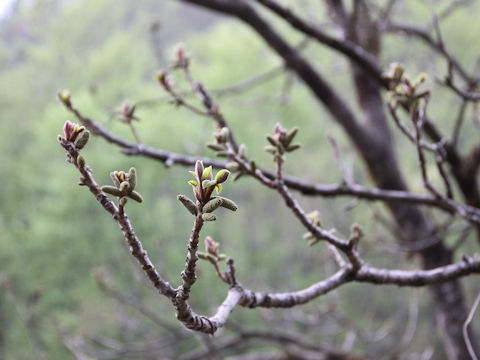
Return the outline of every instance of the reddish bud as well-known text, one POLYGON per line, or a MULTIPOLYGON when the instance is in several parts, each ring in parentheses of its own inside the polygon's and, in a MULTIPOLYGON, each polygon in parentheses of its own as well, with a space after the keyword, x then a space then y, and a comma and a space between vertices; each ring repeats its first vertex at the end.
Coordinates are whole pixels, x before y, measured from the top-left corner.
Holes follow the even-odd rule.
POLYGON ((181 64, 185 61, 185 52, 184 45, 183 43, 179 43, 176 48, 175 52, 176 54, 176 58, 178 63, 181 64))
POLYGON ((215 242, 210 236, 207 236, 205 239, 205 248, 206 252, 216 257, 218 254, 219 243, 215 242))

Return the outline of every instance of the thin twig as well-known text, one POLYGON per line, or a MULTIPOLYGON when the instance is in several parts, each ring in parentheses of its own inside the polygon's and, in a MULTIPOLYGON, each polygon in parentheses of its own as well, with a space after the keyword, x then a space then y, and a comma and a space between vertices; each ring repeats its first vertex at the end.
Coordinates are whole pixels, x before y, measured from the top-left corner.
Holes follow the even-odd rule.
POLYGON ((478 360, 478 358, 475 353, 475 351, 471 342, 468 331, 468 327, 472 320, 478 306, 480 302, 480 292, 477 296, 475 301, 468 315, 468 316, 463 325, 462 332, 463 330, 463 335, 467 348, 472 359, 473 360, 478 360))

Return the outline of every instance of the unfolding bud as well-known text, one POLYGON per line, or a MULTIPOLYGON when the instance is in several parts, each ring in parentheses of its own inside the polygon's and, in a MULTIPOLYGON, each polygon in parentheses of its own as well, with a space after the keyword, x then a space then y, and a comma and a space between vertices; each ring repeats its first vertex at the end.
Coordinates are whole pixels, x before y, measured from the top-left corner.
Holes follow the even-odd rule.
POLYGON ((218 256, 219 243, 215 242, 210 236, 207 236, 205 239, 205 249, 207 253, 212 255, 216 257, 218 256))
POLYGON ((110 173, 110 176, 113 182, 117 188, 120 187, 120 183, 121 183, 118 178, 117 175, 118 172, 116 171, 110 173))
POLYGON ((72 103, 71 102, 71 95, 69 91, 69 90, 64 89, 66 90, 59 91, 57 95, 59 100, 66 106, 69 107, 71 107, 72 103))
POLYGON ((216 174, 215 179, 216 183, 219 184, 226 182, 230 173, 228 170, 224 169, 222 169, 216 174))
POLYGON ((204 212, 202 213, 210 213, 214 211, 219 207, 221 206, 223 202, 222 199, 218 198, 216 198, 209 200, 203 207, 202 211, 204 212))
POLYGON ((178 195, 177 198, 192 215, 197 215, 197 207, 195 203, 185 195, 178 195))
POLYGON ((217 143, 222 144, 227 142, 229 135, 229 131, 227 127, 224 127, 214 133, 214 136, 217 142, 217 143))
POLYGON ((171 79, 168 76, 166 72, 162 71, 159 71, 155 73, 154 77, 167 92, 170 92, 172 89, 171 79))
POLYGON ((201 181, 203 172, 204 170, 203 162, 201 160, 197 160, 195 166, 195 172, 197 179, 201 181))
POLYGON ((214 221, 216 220, 216 216, 214 214, 210 213, 203 213, 202 215, 202 219, 205 221, 214 221))
POLYGON ((118 187, 123 182, 128 181, 128 179, 127 174, 123 171, 114 171, 114 175, 118 181, 119 183, 118 187))
POLYGON ((76 147, 80 150, 84 148, 87 143, 88 143, 90 135, 89 131, 83 131, 82 133, 75 143, 76 147))
POLYGON ((275 138, 282 143, 285 140, 287 133, 286 131, 278 122, 274 127, 275 138))
POLYGON ((364 235, 362 230, 359 224, 355 223, 351 226, 352 237, 360 238, 364 235))
POLYGON ((307 218, 315 225, 317 226, 321 226, 321 214, 318 210, 314 210, 316 211, 310 212, 311 213, 307 214, 307 218))
POLYGON ((77 163, 78 167, 84 167, 86 163, 85 164, 85 160, 83 156, 79 155, 77 158, 77 163))
POLYGON ((206 179, 211 180, 212 178, 212 173, 211 175, 212 170, 212 166, 209 166, 203 170, 201 178, 204 180, 206 179))
POLYGON ((126 120, 131 120, 133 117, 134 112, 136 107, 136 105, 131 105, 127 102, 125 101, 122 105, 121 113, 125 121, 126 120))
POLYGON ((188 60, 185 54, 185 50, 184 45, 183 43, 179 43, 175 49, 176 59, 177 64, 181 66, 185 66, 186 65, 188 60))
POLYGON ((214 186, 218 183, 214 180, 203 180, 202 183, 202 188, 205 189, 211 186, 214 186))
POLYGON ((64 124, 63 130, 64 134, 66 140, 74 142, 79 134, 83 132, 86 128, 84 126, 80 126, 67 120, 64 124))

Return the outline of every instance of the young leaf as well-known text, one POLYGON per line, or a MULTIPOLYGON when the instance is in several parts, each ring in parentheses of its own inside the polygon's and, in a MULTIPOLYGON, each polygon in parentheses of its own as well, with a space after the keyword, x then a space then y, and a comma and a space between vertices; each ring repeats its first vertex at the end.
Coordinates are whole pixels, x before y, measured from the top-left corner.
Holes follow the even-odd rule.
POLYGON ((103 192, 116 196, 121 196, 122 194, 122 193, 118 188, 113 186, 105 185, 106 186, 102 186, 101 189, 103 192))
POLYGON ((230 199, 223 197, 219 197, 217 198, 222 200, 222 202, 221 206, 232 211, 236 211, 238 208, 238 207, 235 202, 230 199))
POLYGON ((111 172, 110 175, 111 178, 116 187, 119 188, 120 186, 120 182, 117 177, 115 173, 116 172, 111 172))
POLYGON ((222 205, 223 200, 219 198, 215 198, 210 200, 203 206, 203 212, 206 213, 210 213, 212 212, 222 205))
POLYGON ((205 221, 214 221, 216 220, 216 216, 214 214, 210 213, 203 213, 202 215, 202 219, 205 221))
POLYGON ((143 201, 143 198, 137 191, 133 191, 127 196, 140 203, 144 202, 143 201))
POLYGON ((87 143, 89 139, 90 134, 89 131, 83 131, 81 135, 77 140, 75 144, 78 149, 83 149, 87 143))
POLYGON ((129 171, 128 176, 130 187, 133 191, 135 188, 137 183, 137 179, 136 170, 133 166, 129 171))
POLYGON ((197 207, 196 205, 191 199, 184 195, 178 195, 177 198, 192 215, 197 215, 197 207))
POLYGON ((209 179, 210 181, 211 177, 209 177, 212 171, 212 166, 207 166, 209 167, 205 168, 202 174, 202 180, 209 179))

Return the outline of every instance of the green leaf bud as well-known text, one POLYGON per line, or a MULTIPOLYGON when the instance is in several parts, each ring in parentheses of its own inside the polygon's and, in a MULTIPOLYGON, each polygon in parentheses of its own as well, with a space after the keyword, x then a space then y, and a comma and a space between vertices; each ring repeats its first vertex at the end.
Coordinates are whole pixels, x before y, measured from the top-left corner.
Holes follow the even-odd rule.
POLYGON ((217 184, 215 187, 215 189, 218 195, 219 194, 220 194, 222 190, 222 186, 221 184, 217 184))
POLYGON ((272 146, 276 147, 277 146, 281 143, 272 136, 271 135, 267 135, 266 138, 272 146))
POLYGON ((296 135, 298 131, 298 128, 296 127, 292 129, 286 134, 286 136, 284 142, 285 146, 287 146, 291 143, 293 139, 296 135))
POLYGON ((202 219, 205 221, 214 221, 216 220, 216 216, 214 214, 210 213, 203 213, 202 215, 202 219))
POLYGON ((288 146, 286 149, 287 152, 291 152, 296 150, 300 148, 301 146, 301 144, 299 143, 295 143, 293 144, 288 146))
POLYGON ((224 145, 209 143, 205 145, 212 150, 217 151, 222 151, 226 149, 224 145))
POLYGON ((89 139, 90 135, 89 131, 83 131, 80 136, 77 140, 75 144, 78 149, 83 149, 87 143, 89 139))
POLYGON ((232 211, 236 211, 238 208, 238 207, 235 202, 230 199, 223 197, 217 197, 217 199, 221 199, 222 201, 222 202, 221 206, 232 211))
POLYGON ((209 167, 205 168, 202 174, 202 180, 208 179, 210 180, 211 178, 212 166, 207 166, 209 167))
POLYGON ((143 202, 143 198, 137 191, 133 191, 127 196, 140 203, 142 203, 143 202))
POLYGON ((197 254, 198 258, 204 260, 209 260, 208 258, 209 256, 210 255, 204 252, 198 251, 197 254))
POLYGON ((250 163, 250 167, 252 172, 255 173, 256 171, 256 164, 254 160, 251 160, 250 163))
POLYGON ((122 194, 122 193, 118 188, 113 186, 105 185, 106 186, 102 186, 101 189, 103 192, 116 196, 121 196, 122 194))
POLYGON ((84 167, 86 163, 85 164, 85 160, 83 156, 79 155, 77 158, 77 163, 78 167, 84 167))
POLYGON ((229 129, 227 127, 223 127, 220 131, 221 136, 222 138, 222 142, 226 142, 228 140, 229 134, 229 129))
POLYGON ((212 186, 216 185, 217 182, 214 180, 203 180, 202 182, 202 186, 204 189, 209 187, 212 186))
POLYGON ((130 184, 126 181, 125 181, 121 183, 119 188, 122 193, 122 194, 126 195, 131 191, 130 184))
POLYGON ((215 198, 210 200, 203 206, 203 209, 202 209, 204 213, 210 213, 212 212, 222 205, 223 200, 219 198, 215 198))
POLYGON ((245 144, 241 144, 239 147, 238 153, 240 157, 240 158, 245 159, 247 156, 247 146, 245 144))
POLYGON ((189 198, 186 196, 181 194, 177 196, 177 198, 192 215, 197 215, 197 207, 195 203, 189 198))
POLYGON ((196 181, 192 180, 188 181, 189 184, 195 187, 199 186, 198 185, 196 181))
POLYGON ((134 190, 136 186, 137 182, 136 168, 132 167, 129 169, 128 178, 130 180, 128 180, 130 187, 131 190, 134 190))
POLYGON ((111 178, 116 187, 119 188, 120 186, 120 181, 119 181, 117 176, 116 176, 115 172, 111 172, 110 175, 111 178))
POLYGON ((277 152, 277 147, 268 145, 264 147, 264 150, 269 153, 274 154, 277 152))
POLYGON ((126 197, 120 197, 119 200, 119 205, 122 205, 120 206, 125 207, 126 203, 128 202, 128 198, 126 197))

